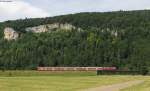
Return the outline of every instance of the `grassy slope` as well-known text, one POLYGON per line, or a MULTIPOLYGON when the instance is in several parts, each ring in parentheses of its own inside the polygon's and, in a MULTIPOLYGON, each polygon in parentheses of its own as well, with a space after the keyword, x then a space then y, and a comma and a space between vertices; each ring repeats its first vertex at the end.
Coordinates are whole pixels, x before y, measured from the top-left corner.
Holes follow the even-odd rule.
POLYGON ((0 90, 3 91, 80 91, 80 90, 98 86, 111 84, 124 82, 127 81, 141 79, 141 77, 135 76, 96 76, 94 72, 87 72, 89 73, 83 72, 50 72, 45 72, 27 71, 22 71, 24 72, 16 71, 9 71, 5 72, 0 72, 0 90), (6 77, 6 76, 10 76, 11 77, 6 77))

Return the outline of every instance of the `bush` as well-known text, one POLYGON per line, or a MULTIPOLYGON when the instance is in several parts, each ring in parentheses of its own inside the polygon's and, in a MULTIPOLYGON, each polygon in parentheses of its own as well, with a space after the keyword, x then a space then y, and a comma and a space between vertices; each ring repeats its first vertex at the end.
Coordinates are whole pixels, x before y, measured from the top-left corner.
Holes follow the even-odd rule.
POLYGON ((144 67, 141 67, 141 71, 140 71, 142 75, 147 75, 149 71, 147 67, 146 66, 142 66, 144 67))

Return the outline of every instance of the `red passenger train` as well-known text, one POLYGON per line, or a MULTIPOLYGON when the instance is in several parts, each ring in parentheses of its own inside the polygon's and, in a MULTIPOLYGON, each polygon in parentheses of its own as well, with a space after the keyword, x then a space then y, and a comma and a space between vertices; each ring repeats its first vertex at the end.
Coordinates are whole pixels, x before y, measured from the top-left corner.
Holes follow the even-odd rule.
POLYGON ((102 71, 108 70, 106 71, 110 70, 109 71, 117 70, 116 67, 38 67, 37 70, 40 71, 93 71, 102 70, 100 71, 104 70, 102 71))

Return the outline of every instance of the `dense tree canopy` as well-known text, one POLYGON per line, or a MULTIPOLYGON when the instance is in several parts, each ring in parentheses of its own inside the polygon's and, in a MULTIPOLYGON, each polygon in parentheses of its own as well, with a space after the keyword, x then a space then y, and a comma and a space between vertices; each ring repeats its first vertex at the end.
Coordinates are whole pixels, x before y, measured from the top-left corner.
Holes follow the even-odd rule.
POLYGON ((115 66, 120 69, 129 70, 140 70, 143 66, 150 67, 150 55, 149 57, 150 51, 150 11, 146 10, 141 11, 120 11, 116 12, 96 13, 82 13, 67 15, 53 17, 29 19, 11 21, 7 21, 0 24, 0 69, 34 69, 38 66, 115 66), (85 30, 81 32, 69 31, 70 32, 61 31, 49 33, 44 33, 36 34, 28 32, 27 34, 24 30, 27 26, 28 27, 45 24, 49 24, 52 23, 68 23, 81 28, 85 30), (3 39, 3 29, 7 26, 12 27, 16 30, 21 33, 21 37, 17 40, 8 41, 3 39))

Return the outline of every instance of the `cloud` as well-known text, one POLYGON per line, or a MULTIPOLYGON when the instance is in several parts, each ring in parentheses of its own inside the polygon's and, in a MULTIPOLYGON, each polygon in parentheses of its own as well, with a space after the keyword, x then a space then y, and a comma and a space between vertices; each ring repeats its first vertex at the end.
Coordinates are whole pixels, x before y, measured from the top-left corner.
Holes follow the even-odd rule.
POLYGON ((26 0, 36 6, 41 8, 50 12, 52 16, 57 15, 73 13, 82 12, 101 12, 110 11, 127 10, 137 10, 146 9, 150 9, 150 4, 149 6, 150 0, 35 0, 37 1, 31 0, 26 0))
POLYGON ((30 17, 31 18, 39 17, 43 17, 50 16, 50 14, 40 8, 34 6, 26 2, 17 0, 16 1, 10 2, 0 2, 0 21, 11 20, 16 19, 29 17, 28 18, 30 17))
POLYGON ((0 1, 0 21, 2 21, 12 19, 16 19, 28 17, 39 17, 52 16, 66 14, 82 12, 103 12, 110 11, 127 10, 137 10, 150 9, 150 0, 13 0, 13 2, 9 3, 1 3, 0 1))
POLYGON ((148 0, 104 0, 103 3, 104 4, 101 6, 105 7, 102 9, 105 11, 111 10, 109 11, 123 10, 137 10, 150 9, 149 2, 150 4, 150 1, 148 0))

